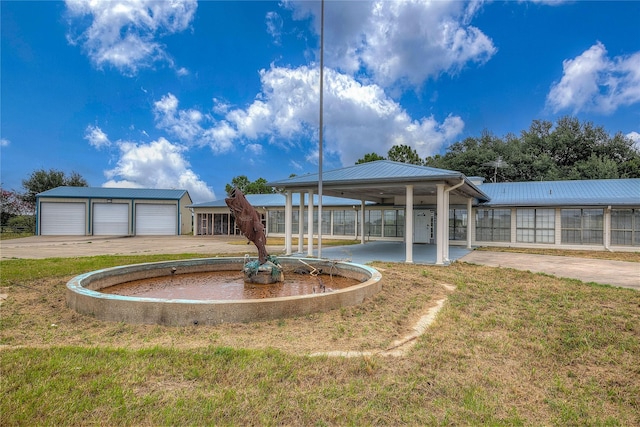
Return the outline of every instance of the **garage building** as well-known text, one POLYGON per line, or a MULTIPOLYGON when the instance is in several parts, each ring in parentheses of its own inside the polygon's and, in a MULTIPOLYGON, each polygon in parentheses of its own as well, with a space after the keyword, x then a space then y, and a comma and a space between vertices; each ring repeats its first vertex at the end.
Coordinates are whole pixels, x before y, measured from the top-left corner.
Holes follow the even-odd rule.
POLYGON ((174 235, 192 234, 192 212, 186 207, 193 202, 186 190, 166 189, 81 187, 62 186, 40 193, 36 197, 36 234, 41 235, 174 235))

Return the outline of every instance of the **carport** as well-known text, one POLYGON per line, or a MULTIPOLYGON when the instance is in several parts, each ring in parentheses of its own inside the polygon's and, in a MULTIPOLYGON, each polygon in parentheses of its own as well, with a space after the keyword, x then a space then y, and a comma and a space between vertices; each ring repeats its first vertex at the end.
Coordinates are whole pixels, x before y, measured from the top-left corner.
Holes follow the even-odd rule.
MULTIPOLYGON (((436 239, 435 264, 440 265, 446 264, 450 261, 449 250, 449 209, 452 203, 467 206, 467 212, 472 212, 472 205, 476 202, 489 201, 488 197, 460 172, 384 160, 323 172, 322 191, 323 195, 361 200, 360 216, 360 228, 361 244, 365 244, 364 222, 365 202, 372 202, 383 205, 405 206, 404 261, 413 264, 414 234, 414 206, 436 205, 436 239)), ((292 227, 293 215, 292 194, 296 192, 302 196, 307 192, 309 200, 313 200, 313 193, 318 194, 319 182, 319 174, 311 174, 268 183, 286 194, 285 215, 285 251, 289 256, 292 252, 292 227)), ((309 256, 314 256, 313 247, 313 204, 308 204, 307 250, 309 256)), ((467 227, 467 248, 471 247, 472 227, 467 227)), ((299 240, 299 252, 302 252, 303 236, 300 230, 299 240)), ((301 202, 300 207, 301 214, 305 206, 301 202)), ((304 215, 299 214, 300 223, 304 215)), ((302 223, 298 229, 303 230, 302 223)), ((321 249, 317 255, 321 256, 321 249)))

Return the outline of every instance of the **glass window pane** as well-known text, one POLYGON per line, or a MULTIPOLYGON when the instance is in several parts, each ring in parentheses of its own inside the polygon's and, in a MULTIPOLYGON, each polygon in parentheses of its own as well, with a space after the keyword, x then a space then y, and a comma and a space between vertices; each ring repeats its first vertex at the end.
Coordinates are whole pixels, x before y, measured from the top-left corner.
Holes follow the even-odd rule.
POLYGON ((561 209, 561 226, 563 229, 576 228, 581 228, 581 209, 561 209))

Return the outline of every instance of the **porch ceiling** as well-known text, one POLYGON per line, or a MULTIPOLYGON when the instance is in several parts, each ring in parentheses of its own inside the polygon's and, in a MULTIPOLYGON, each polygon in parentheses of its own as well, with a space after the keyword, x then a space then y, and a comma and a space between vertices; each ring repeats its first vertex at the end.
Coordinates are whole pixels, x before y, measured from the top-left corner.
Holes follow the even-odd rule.
MULTIPOLYGON (((323 195, 356 199, 381 203, 386 199, 398 196, 404 197, 406 194, 406 185, 394 184, 382 184, 378 183, 372 186, 365 184, 345 186, 339 186, 327 185, 323 183, 323 195)), ((414 185, 414 197, 425 196, 435 196, 437 189, 435 183, 428 185, 414 185)), ((314 190, 317 192, 317 186, 314 190)))

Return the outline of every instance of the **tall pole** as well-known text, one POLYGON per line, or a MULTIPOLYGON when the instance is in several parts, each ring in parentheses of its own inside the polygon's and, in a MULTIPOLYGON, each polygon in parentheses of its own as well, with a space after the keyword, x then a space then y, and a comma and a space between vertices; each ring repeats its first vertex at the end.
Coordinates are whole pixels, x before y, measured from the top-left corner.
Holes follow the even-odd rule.
POLYGON ((324 36, 324 0, 321 0, 321 20, 320 43, 320 74, 319 97, 319 163, 318 186, 318 258, 322 258, 322 201, 323 191, 322 187, 323 171, 323 78, 324 36))

